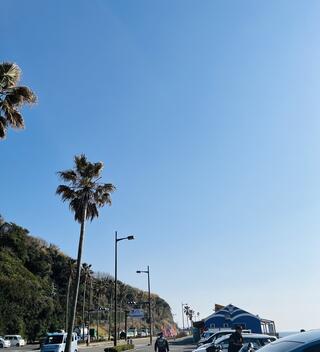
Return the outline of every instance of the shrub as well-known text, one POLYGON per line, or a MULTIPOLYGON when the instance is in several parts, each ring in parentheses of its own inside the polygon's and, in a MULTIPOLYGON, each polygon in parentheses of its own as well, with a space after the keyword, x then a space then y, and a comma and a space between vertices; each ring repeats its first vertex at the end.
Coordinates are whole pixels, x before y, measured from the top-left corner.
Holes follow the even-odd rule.
POLYGON ((103 350, 106 352, 120 352, 129 350, 134 349, 134 345, 132 344, 123 344, 121 345, 120 345, 112 347, 108 347, 103 350))

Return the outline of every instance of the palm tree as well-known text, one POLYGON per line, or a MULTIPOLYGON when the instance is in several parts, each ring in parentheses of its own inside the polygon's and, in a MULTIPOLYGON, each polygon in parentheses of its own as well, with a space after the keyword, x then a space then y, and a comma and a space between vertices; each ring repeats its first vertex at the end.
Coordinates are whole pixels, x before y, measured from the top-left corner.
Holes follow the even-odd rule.
POLYGON ((6 136, 8 127, 20 129, 24 128, 24 120, 20 112, 21 107, 26 104, 34 104, 36 101, 36 96, 31 89, 25 86, 17 86, 20 79, 21 73, 19 66, 13 63, 4 62, 0 64, 0 139, 4 139, 6 136))
POLYGON ((87 220, 92 220, 99 215, 98 209, 106 204, 111 205, 111 194, 116 188, 111 184, 103 184, 98 182, 103 168, 103 162, 93 163, 89 162, 84 154, 74 157, 75 165, 73 169, 57 172, 61 179, 68 184, 59 185, 56 191, 57 194, 60 195, 63 201, 68 201, 70 210, 74 213, 75 221, 80 222, 80 232, 78 249, 76 273, 71 313, 71 318, 68 323, 68 331, 65 352, 71 352, 71 341, 76 311, 79 287, 81 268, 81 263, 83 243, 85 231, 85 224, 87 220))
POLYGON ((184 312, 187 317, 187 324, 189 330, 189 322, 188 320, 191 308, 187 305, 185 306, 184 307, 184 312))

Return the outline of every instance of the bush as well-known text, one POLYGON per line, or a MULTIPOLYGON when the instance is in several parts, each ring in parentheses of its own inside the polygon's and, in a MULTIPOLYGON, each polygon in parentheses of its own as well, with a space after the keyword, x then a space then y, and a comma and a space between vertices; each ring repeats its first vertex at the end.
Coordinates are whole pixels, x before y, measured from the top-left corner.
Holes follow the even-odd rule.
POLYGON ((121 344, 123 345, 119 345, 114 347, 109 347, 104 349, 105 352, 120 352, 129 350, 134 349, 134 345, 132 344, 121 344))

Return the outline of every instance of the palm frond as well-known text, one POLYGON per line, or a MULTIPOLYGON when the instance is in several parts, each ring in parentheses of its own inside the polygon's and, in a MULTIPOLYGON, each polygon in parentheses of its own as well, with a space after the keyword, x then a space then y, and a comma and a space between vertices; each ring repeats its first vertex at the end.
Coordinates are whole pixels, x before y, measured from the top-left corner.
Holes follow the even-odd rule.
POLYGON ((90 172, 92 175, 92 177, 99 177, 99 175, 100 175, 102 171, 104 166, 103 162, 99 162, 95 163, 91 163, 90 168, 90 172))
POLYGON ((7 120, 2 116, 0 116, 0 139, 1 139, 5 138, 7 129, 7 124, 8 126, 7 120))
POLYGON ((74 212, 74 218, 77 222, 81 223, 83 220, 83 215, 84 209, 86 205, 81 198, 77 197, 70 202, 69 206, 70 210, 74 212))
POLYGON ((21 96, 22 98, 23 96, 23 101, 24 103, 33 104, 37 102, 37 98, 35 94, 29 87, 24 86, 21 86, 13 88, 13 93, 21 96))
POLYGON ((14 110, 13 110, 11 115, 14 122, 13 124, 12 122, 12 127, 19 129, 23 129, 25 127, 24 120, 22 116, 18 111, 14 110))
POLYGON ((5 99, 10 105, 18 107, 22 106, 24 104, 35 104, 37 99, 35 94, 27 87, 22 86, 20 87, 15 87, 7 91, 6 99, 5 99))
POLYGON ((86 156, 84 154, 80 154, 82 155, 75 156, 74 160, 75 162, 75 168, 77 172, 81 175, 82 175, 83 171, 87 166, 88 163, 87 160, 86 156))
POLYGON ((57 173, 62 180, 66 182, 76 182, 77 178, 77 175, 75 171, 71 169, 63 171, 57 173))
POLYGON ((12 106, 7 100, 4 100, 2 103, 2 110, 4 113, 5 117, 7 121, 7 124, 14 128, 24 128, 24 121, 22 115, 15 109, 12 106))
POLYGON ((16 85, 20 79, 21 74, 21 70, 18 65, 14 63, 4 62, 0 65, 0 87, 3 89, 11 88, 15 86, 17 86, 16 85))
POLYGON ((87 207, 87 211, 86 218, 87 219, 91 221, 96 217, 100 216, 99 215, 97 208, 95 203, 89 203, 87 207))
POLYGON ((65 201, 72 201, 76 196, 76 192, 69 187, 65 185, 59 185, 57 188, 56 193, 57 195, 61 195, 62 200, 65 201))

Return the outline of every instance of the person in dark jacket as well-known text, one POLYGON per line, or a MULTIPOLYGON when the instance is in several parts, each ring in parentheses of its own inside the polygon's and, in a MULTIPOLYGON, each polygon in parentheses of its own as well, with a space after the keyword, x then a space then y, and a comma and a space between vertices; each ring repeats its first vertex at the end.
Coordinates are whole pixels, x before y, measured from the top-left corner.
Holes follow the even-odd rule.
POLYGON ((242 327, 240 326, 236 326, 236 331, 230 335, 229 340, 228 352, 238 352, 241 348, 243 346, 242 327))
POLYGON ((154 351, 157 352, 169 352, 169 346, 168 342, 164 337, 162 331, 161 333, 160 331, 159 336, 156 340, 154 347, 154 351))

